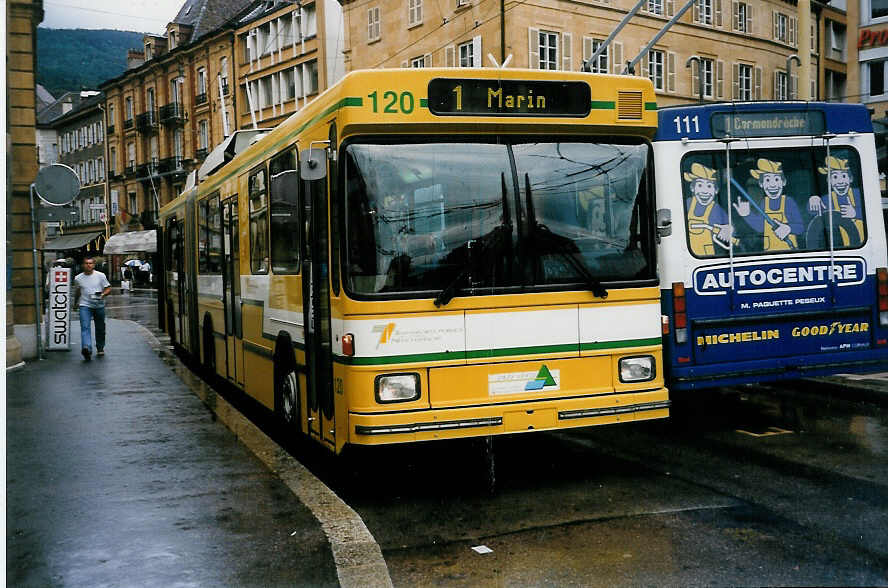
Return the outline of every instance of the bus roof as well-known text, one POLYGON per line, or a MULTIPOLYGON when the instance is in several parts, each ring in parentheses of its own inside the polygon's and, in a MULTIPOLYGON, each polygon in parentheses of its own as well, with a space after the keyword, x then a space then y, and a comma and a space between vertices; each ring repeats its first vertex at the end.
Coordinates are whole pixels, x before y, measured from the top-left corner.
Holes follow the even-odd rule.
POLYGON ((719 139, 729 135, 738 138, 806 136, 819 136, 825 133, 843 134, 852 132, 863 133, 873 133, 873 128, 869 112, 863 104, 790 101, 786 102, 732 102, 676 106, 663 108, 658 111, 659 123, 655 141, 665 141, 719 139))

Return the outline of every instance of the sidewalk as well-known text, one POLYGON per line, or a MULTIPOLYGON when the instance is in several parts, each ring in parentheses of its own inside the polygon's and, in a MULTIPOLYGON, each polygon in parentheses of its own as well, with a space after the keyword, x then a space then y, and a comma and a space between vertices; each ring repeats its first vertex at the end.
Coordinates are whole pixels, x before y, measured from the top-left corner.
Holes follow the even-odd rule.
MULTIPOLYGON (((47 359, 7 373, 7 557, 6 570, 8 586, 338 586, 336 567, 327 536, 313 513, 220 422, 150 347, 137 323, 108 319, 107 356, 84 363, 76 346, 69 352, 49 353, 47 359)), ((72 324, 73 340, 79 340, 79 324, 72 324)))

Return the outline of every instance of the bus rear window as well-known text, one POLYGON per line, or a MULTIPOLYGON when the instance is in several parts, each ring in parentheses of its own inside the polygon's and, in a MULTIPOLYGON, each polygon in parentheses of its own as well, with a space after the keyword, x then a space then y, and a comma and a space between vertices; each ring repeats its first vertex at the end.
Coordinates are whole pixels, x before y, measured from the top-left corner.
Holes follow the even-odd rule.
POLYGON ((810 149, 731 149, 729 170, 725 151, 693 152, 683 158, 680 171, 683 189, 688 248, 696 258, 727 257, 732 248, 734 256, 754 255, 792 251, 822 251, 858 248, 866 242, 865 215, 859 157, 854 149, 834 146, 827 155, 826 147, 810 149))

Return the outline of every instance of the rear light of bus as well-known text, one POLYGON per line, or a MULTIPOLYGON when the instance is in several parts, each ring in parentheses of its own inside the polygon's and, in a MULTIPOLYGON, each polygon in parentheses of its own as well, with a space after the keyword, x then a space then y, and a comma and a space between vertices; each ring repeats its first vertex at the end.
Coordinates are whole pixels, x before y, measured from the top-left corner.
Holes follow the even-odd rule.
POLYGON ((398 374, 386 374, 375 377, 375 395, 378 403, 385 403, 406 402, 418 399, 420 395, 420 381, 419 374, 413 373, 402 373, 398 374))
POLYGON ((676 343, 681 344, 686 343, 688 339, 685 288, 683 283, 672 283, 673 295, 673 318, 676 343))
POLYGON ((888 268, 879 268, 876 270, 877 280, 877 292, 879 316, 879 324, 883 327, 888 326, 888 268))
POLYGON ((354 356, 354 338, 353 334, 349 333, 342 336, 342 351, 343 355, 349 357, 354 356))

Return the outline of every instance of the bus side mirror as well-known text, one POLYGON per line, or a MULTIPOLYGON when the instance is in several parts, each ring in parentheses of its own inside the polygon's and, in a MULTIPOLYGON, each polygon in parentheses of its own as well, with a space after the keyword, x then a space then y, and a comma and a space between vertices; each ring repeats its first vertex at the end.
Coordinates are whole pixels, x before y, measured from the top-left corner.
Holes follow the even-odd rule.
POLYGON ((672 235, 672 229, 671 210, 669 209, 662 208, 657 210, 656 223, 657 239, 672 235))
POLYGON ((312 147, 302 151, 299 164, 301 180, 312 181, 321 179, 326 176, 327 169, 326 162, 326 148, 322 146, 320 147, 312 147))

